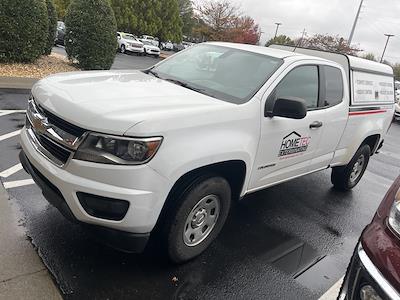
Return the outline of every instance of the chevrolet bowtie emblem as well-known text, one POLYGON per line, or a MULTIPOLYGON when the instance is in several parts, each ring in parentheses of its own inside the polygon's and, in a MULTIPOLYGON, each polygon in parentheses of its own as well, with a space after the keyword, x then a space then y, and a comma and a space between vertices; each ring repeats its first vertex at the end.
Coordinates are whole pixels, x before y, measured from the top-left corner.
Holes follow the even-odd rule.
POLYGON ((34 118, 32 122, 33 128, 38 132, 43 134, 44 133, 47 131, 47 121, 44 119, 34 118))

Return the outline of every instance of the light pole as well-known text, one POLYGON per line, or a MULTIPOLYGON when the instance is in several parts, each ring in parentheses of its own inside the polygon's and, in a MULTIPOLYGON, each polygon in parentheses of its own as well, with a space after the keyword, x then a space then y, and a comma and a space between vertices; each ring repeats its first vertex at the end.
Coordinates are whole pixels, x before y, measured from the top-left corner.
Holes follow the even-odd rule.
POLYGON ((276 30, 274 38, 278 37, 277 36, 278 30, 280 25, 281 27, 282 23, 275 23, 277 27, 276 26, 276 30))
POLYGON ((364 0, 361 0, 356 16, 353 24, 350 36, 348 40, 348 44, 351 45, 355 30, 359 17, 364 0))
POLYGON ((392 34, 385 34, 385 35, 387 38, 383 53, 380 61, 382 63, 384 59, 384 57, 388 44, 390 38, 395 36, 392 34))

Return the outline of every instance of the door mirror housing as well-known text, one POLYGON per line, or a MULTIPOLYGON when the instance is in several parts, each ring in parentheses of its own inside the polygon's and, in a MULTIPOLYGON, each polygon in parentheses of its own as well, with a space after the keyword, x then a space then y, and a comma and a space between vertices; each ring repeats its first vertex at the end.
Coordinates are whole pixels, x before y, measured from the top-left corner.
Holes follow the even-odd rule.
POLYGON ((265 116, 271 117, 275 116, 294 119, 302 119, 306 117, 307 113, 307 109, 305 101, 303 99, 294 97, 287 97, 285 98, 280 98, 275 101, 274 106, 272 111, 266 111, 265 116))

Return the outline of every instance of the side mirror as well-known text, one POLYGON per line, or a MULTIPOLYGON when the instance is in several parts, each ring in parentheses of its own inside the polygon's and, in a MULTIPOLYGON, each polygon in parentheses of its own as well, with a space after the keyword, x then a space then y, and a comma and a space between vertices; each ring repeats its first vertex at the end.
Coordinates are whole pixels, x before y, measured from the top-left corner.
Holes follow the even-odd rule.
POLYGON ((280 98, 275 101, 274 106, 272 112, 266 112, 266 116, 271 116, 269 117, 277 116, 286 118, 297 119, 302 119, 306 117, 307 113, 307 109, 305 101, 302 99, 294 97, 288 97, 286 98, 280 98))

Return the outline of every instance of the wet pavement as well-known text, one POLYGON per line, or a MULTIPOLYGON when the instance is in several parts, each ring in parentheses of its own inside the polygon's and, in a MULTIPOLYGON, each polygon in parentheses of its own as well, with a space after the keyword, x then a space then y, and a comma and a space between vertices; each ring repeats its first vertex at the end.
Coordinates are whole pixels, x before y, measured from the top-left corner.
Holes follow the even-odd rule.
MULTIPOLYGON (((231 215, 220 236, 204 254, 189 263, 178 266, 169 263, 155 250, 140 255, 124 254, 95 242, 81 226, 69 223, 60 213, 46 202, 37 187, 33 184, 7 189, 13 201, 23 212, 23 223, 32 241, 66 299, 232 299, 317 299, 343 276, 359 236, 365 226, 371 219, 386 191, 400 172, 400 124, 393 124, 381 153, 372 158, 364 178, 352 192, 342 193, 333 190, 330 181, 330 170, 317 173, 288 182, 248 196, 233 207, 231 215)), ((18 136, 0 141, 0 173, 6 169, 18 164, 18 136)), ((0 90, 0 109, 25 109, 27 93, 18 94, 0 90)), ((19 113, 0 116, 0 136, 19 129, 23 125, 24 115, 19 113)), ((2 180, 9 183, 30 178, 22 170, 2 180)))

